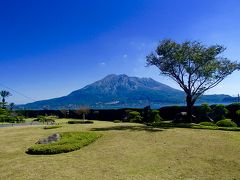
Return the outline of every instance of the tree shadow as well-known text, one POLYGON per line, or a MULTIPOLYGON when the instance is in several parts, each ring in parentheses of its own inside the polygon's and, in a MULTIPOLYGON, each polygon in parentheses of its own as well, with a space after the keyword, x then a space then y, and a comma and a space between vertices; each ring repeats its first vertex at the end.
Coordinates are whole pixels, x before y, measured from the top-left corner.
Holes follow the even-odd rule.
POLYGON ((113 130, 118 131, 122 131, 126 130, 135 131, 140 131, 155 132, 159 132, 164 130, 161 128, 152 127, 148 126, 143 126, 139 125, 139 126, 134 125, 136 126, 130 125, 123 125, 121 126, 114 126, 108 127, 96 128, 92 128, 91 131, 115 131, 113 130))

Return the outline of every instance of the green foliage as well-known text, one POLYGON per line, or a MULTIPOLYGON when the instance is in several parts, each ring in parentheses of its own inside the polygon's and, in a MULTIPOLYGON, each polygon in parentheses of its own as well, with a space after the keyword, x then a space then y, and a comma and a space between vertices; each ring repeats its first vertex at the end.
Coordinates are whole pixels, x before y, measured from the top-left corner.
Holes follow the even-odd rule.
POLYGON ((139 112, 135 111, 130 111, 128 114, 128 120, 131 122, 142 122, 143 117, 141 116, 139 112))
POLYGON ((117 123, 121 123, 123 121, 119 120, 115 120, 112 122, 117 123))
POLYGON ((36 119, 33 121, 45 122, 46 121, 46 117, 42 115, 38 115, 36 119))
POLYGON ((238 121, 240 121, 240 110, 237 110, 236 113, 238 121))
POLYGON ((218 126, 212 122, 201 122, 198 124, 205 126, 218 126))
POLYGON ((63 126, 59 125, 52 125, 50 126, 45 126, 44 129, 52 129, 61 128, 63 126))
POLYGON ((237 124, 235 123, 230 119, 223 119, 225 120, 221 120, 216 123, 217 126, 222 127, 237 127, 237 124))
POLYGON ((67 124, 92 124, 95 122, 88 120, 72 120, 67 122, 69 123, 67 124))
POLYGON ((0 108, 0 115, 10 115, 10 114, 9 110, 0 108))
POLYGON ((157 110, 151 110, 150 106, 146 106, 145 108, 144 106, 143 113, 143 122, 147 123, 160 122, 162 119, 159 114, 159 111, 157 110))
POLYGON ((207 103, 202 103, 204 104, 201 104, 200 108, 200 112, 203 114, 209 115, 207 114, 211 113, 212 109, 211 108, 207 103))
POLYGON ((91 143, 98 139, 101 135, 94 132, 62 132, 64 133, 60 133, 61 139, 58 141, 47 144, 36 144, 29 148, 28 149, 26 152, 26 153, 31 154, 39 154, 43 155, 54 154, 65 153, 73 151, 78 150, 83 147, 86 146, 91 143))
POLYGON ((157 110, 151 110, 150 115, 149 123, 150 122, 161 122, 162 120, 162 119, 159 114, 159 111, 157 110))
POLYGON ((224 119, 225 119, 226 115, 228 114, 228 110, 226 109, 224 105, 220 104, 218 105, 216 105, 213 109, 211 115, 214 120, 217 121, 224 119))
POLYGON ((188 119, 191 123, 192 115, 192 108, 197 99, 206 91, 214 87, 218 84, 229 75, 236 70, 240 70, 240 64, 237 62, 230 62, 232 61, 220 55, 225 51, 226 48, 220 45, 205 46, 201 42, 195 41, 186 41, 182 43, 178 43, 169 39, 165 39, 160 42, 154 53, 147 56, 147 64, 155 66, 159 69, 161 74, 169 77, 173 79, 183 89, 186 94, 187 111, 188 115, 188 119))
POLYGON ((17 120, 13 117, 9 115, 0 115, 0 121, 2 122, 15 123, 15 120, 17 120))
POLYGON ((201 122, 208 121, 212 121, 212 120, 209 115, 210 115, 210 114, 212 111, 211 107, 206 103, 203 103, 198 109, 198 115, 199 113, 198 120, 201 122))
POLYGON ((236 112, 239 110, 240 110, 240 103, 233 103, 226 106, 226 108, 227 108, 229 112, 227 116, 227 118, 231 119, 240 126, 240 112, 236 112))
POLYGON ((21 123, 25 121, 24 118, 26 117, 22 116, 18 116, 16 113, 10 112, 10 111, 6 109, 1 109, 0 107, 0 122, 16 123, 21 123))
POLYGON ((36 117, 38 118, 35 119, 35 121, 43 122, 41 123, 50 122, 55 122, 55 118, 56 120, 58 117, 53 115, 49 116, 45 115, 46 116, 40 115, 36 117))
POLYGON ((190 92, 194 96, 200 95, 207 90, 220 82, 228 75, 239 68, 239 63, 235 62, 231 62, 229 59, 219 56, 224 52, 226 48, 220 45, 213 45, 208 47, 199 42, 195 41, 187 41, 180 43, 175 42, 170 39, 166 39, 161 41, 156 49, 156 53, 152 53, 147 57, 147 61, 148 65, 152 65, 157 66, 162 74, 170 77, 174 79, 185 91, 190 92), (191 78, 190 85, 186 84, 189 78, 191 78))
POLYGON ((18 123, 22 123, 25 122, 25 117, 23 116, 17 116, 15 117, 16 121, 14 122, 18 123))

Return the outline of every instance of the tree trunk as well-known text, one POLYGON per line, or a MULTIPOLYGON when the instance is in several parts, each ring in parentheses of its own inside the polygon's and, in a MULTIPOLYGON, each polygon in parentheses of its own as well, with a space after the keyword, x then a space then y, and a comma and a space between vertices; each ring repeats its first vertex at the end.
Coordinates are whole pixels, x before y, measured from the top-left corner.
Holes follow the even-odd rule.
POLYGON ((2 108, 5 109, 5 98, 3 96, 2 101, 2 108))
POLYGON ((191 123, 192 121, 192 112, 193 104, 192 97, 189 93, 186 98, 187 108, 187 121, 191 123))

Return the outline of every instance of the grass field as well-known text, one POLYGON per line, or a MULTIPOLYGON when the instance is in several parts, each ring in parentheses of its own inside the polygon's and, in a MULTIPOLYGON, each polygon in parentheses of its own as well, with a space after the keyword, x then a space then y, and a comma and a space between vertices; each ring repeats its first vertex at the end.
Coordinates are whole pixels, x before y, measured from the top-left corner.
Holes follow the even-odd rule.
MULTIPOLYGON (((95 124, 63 124, 63 128, 44 130, 42 126, 18 127, 0 128, 0 141, 1 145, 0 152, 0 179, 85 179, 170 179, 240 179, 240 132, 203 130, 199 129, 171 128, 167 129, 152 128, 137 124, 103 122, 95 121, 95 124), (86 131, 88 130, 100 132, 103 136, 93 143, 77 151, 63 154, 53 155, 28 155, 24 151, 39 139, 57 132, 78 131, 86 131)), ((65 118, 64 122, 68 121, 65 118)))

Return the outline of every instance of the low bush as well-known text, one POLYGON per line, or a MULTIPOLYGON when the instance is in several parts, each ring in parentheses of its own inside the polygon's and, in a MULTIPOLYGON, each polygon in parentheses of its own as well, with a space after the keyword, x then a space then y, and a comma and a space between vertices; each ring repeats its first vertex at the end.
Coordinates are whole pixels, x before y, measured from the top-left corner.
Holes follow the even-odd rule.
POLYGON ((46 126, 42 129, 52 129, 61 128, 63 126, 59 125, 52 125, 50 126, 46 126))
POLYGON ((67 124, 92 124, 95 122, 88 120, 72 120, 67 122, 69 123, 67 124))
POLYGON ((121 123, 123 121, 119 120, 115 120, 112 122, 117 123, 121 123))
POLYGON ((216 123, 217 126, 222 127, 237 127, 237 124, 230 119, 223 119, 225 120, 221 120, 216 123))
POLYGON ((64 133, 60 133, 61 139, 58 141, 47 144, 36 144, 31 147, 27 149, 26 153, 28 154, 39 155, 47 155, 54 154, 65 153, 73 151, 78 150, 83 147, 93 142, 98 139, 101 135, 94 132, 62 132, 64 133))
POLYGON ((200 122, 199 125, 208 126, 218 126, 212 122, 200 122))

